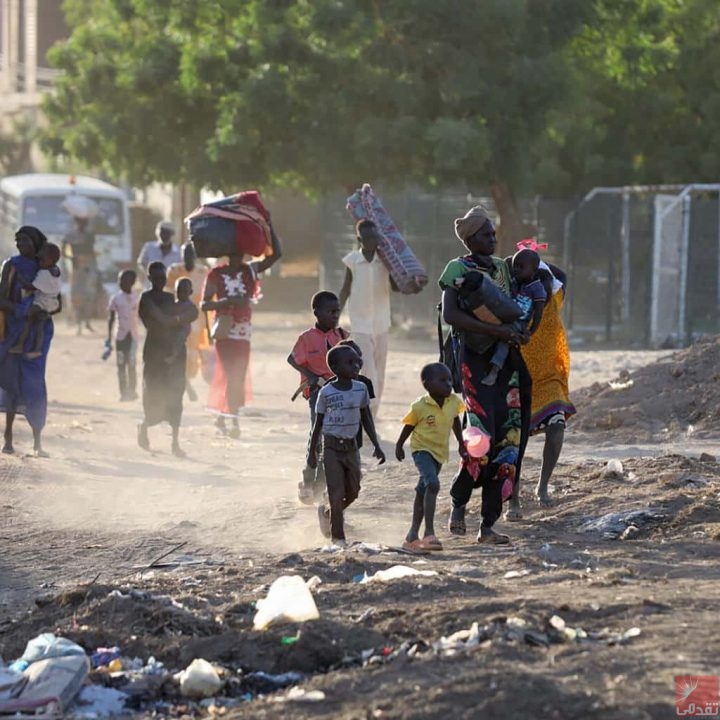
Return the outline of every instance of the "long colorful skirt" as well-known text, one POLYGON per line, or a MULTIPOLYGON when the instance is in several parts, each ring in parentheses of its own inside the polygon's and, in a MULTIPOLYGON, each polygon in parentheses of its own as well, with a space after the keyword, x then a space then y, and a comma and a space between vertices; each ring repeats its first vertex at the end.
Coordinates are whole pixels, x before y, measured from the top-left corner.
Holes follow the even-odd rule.
POLYGON ((251 398, 251 392, 249 378, 250 342, 246 340, 223 339, 215 341, 215 348, 216 360, 213 378, 209 389, 207 407, 209 411, 226 417, 237 417, 239 408, 244 406, 251 398))
POLYGON ((530 376, 517 348, 512 347, 494 385, 490 386, 480 383, 490 369, 494 345, 482 354, 475 353, 458 340, 456 350, 462 377, 462 393, 467 409, 467 421, 471 425, 479 428, 491 437, 491 444, 487 457, 463 461, 452 483, 451 495, 454 508, 467 505, 474 488, 482 488, 481 514, 483 527, 492 527, 502 513, 502 486, 507 478, 514 484, 519 478, 528 435, 532 386, 530 376))

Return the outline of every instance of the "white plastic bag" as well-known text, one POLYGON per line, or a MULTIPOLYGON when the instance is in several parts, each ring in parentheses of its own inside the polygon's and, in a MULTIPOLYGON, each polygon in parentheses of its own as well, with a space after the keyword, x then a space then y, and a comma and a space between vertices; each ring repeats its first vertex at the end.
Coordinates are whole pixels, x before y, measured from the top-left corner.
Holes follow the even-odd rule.
POLYGON ((197 698, 212 697, 222 686, 222 681, 213 666, 207 661, 203 659, 194 659, 187 668, 176 676, 180 683, 181 692, 185 697, 197 698))
POLYGON ((270 587, 266 598, 257 602, 258 611, 254 619, 254 629, 263 630, 273 624, 278 624, 290 622, 302 622, 319 618, 319 613, 311 592, 301 576, 281 576, 274 581, 270 587))
POLYGON ((377 571, 373 576, 365 576, 359 583, 364 584, 378 582, 388 582, 393 580, 411 576, 435 576, 439 574, 435 571, 431 570, 420 570, 404 565, 396 565, 384 570, 377 571))

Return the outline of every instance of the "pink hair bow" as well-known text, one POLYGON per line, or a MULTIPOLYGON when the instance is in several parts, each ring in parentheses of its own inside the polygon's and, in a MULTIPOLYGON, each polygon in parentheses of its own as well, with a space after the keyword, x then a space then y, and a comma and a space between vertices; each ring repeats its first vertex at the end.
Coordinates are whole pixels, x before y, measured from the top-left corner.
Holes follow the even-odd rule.
POLYGON ((548 249, 548 243, 536 243, 535 238, 529 238, 520 241, 516 243, 517 250, 522 250, 527 249, 535 251, 548 249))

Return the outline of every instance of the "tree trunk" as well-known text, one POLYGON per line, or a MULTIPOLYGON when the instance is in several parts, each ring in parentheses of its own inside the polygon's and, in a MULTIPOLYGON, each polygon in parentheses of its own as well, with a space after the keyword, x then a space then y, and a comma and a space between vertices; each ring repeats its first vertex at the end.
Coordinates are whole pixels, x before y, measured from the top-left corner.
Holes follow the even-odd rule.
POLYGON ((501 182, 491 185, 491 191, 499 216, 499 224, 497 229, 498 243, 497 254, 502 257, 512 254, 516 251, 516 243, 529 237, 534 237, 537 231, 537 227, 524 222, 520 214, 515 196, 507 184, 501 182))

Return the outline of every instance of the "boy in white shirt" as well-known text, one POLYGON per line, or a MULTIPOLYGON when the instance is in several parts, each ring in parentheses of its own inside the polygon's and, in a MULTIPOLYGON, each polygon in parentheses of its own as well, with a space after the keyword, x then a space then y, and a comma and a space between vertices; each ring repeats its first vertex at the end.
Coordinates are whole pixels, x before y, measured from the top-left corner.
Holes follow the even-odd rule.
POLYGON ((377 413, 383 390, 387 355, 388 332, 391 324, 390 290, 395 288, 387 269, 377 253, 379 234, 375 223, 368 219, 357 222, 356 233, 360 248, 351 252, 342 259, 347 271, 344 283, 339 295, 341 311, 347 301, 353 339, 361 349, 363 357, 363 372, 373 382, 376 398, 370 402, 373 415, 377 413))
POLYGON ((117 317, 117 326, 115 334, 115 343, 118 379, 121 401, 132 401, 138 398, 136 390, 137 381, 136 364, 136 355, 139 338, 139 325, 138 316, 139 296, 134 287, 137 277, 135 270, 128 269, 121 272, 118 277, 119 291, 114 294, 110 300, 108 308, 109 313, 107 347, 111 347, 113 328, 117 317))

